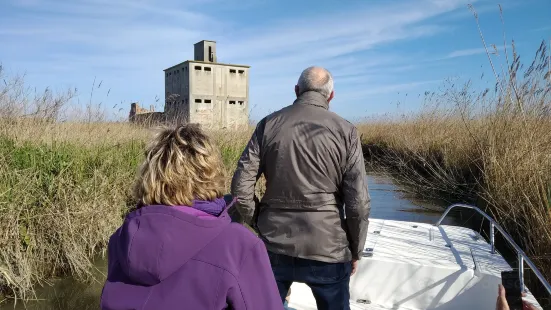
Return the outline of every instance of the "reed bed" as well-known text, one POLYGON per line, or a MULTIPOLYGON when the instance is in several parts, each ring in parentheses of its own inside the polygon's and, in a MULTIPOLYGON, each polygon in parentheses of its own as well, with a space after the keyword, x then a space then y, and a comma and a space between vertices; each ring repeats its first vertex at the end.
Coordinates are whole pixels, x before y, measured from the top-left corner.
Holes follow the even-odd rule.
POLYGON ((523 70, 519 57, 513 49, 513 60, 500 75, 494 88, 477 91, 468 83, 460 86, 449 80, 441 92, 428 94, 423 111, 413 116, 375 120, 359 125, 363 138, 366 156, 378 164, 389 169, 403 182, 425 197, 445 198, 451 202, 464 201, 478 204, 486 208, 516 239, 544 273, 547 279, 551 279, 551 75, 549 59, 545 42, 542 42, 532 63, 523 70))

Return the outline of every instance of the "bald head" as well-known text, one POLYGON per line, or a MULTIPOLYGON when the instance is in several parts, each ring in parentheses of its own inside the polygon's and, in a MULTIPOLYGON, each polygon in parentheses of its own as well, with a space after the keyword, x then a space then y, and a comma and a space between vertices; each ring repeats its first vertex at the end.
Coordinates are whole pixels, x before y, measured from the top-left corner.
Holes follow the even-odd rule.
POLYGON ((321 94, 329 101, 333 98, 333 86, 334 88, 333 79, 331 73, 327 70, 321 67, 317 67, 313 66, 308 68, 303 71, 299 79, 295 90, 298 96, 305 92, 309 91, 313 91, 317 92, 321 94))

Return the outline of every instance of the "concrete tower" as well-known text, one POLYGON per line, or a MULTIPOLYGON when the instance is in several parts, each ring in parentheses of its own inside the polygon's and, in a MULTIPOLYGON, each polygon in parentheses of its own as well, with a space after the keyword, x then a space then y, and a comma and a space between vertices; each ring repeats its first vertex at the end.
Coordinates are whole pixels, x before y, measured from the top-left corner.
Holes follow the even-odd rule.
POLYGON ((249 66, 243 65, 217 63, 216 42, 204 40, 194 44, 194 60, 188 60, 164 70, 165 74, 165 115, 168 121, 199 123, 209 128, 229 128, 249 125, 249 66))

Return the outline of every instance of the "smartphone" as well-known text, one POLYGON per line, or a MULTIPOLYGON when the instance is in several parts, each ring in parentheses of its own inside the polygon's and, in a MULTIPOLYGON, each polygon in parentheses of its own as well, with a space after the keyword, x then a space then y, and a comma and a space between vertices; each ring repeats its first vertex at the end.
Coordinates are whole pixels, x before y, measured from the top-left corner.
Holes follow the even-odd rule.
POLYGON ((502 271, 501 274, 502 280, 502 284, 504 287, 506 292, 506 296, 507 302, 511 310, 522 310, 522 290, 520 282, 518 269, 511 271, 502 271))

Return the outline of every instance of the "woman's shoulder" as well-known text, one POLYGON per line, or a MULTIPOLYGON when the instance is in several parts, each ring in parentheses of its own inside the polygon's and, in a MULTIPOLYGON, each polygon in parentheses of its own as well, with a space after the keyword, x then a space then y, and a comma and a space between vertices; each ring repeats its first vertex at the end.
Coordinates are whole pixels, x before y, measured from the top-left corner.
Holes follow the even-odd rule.
POLYGON ((258 246, 263 246, 263 241, 246 228, 239 224, 235 223, 231 223, 195 257, 196 259, 205 262, 223 269, 237 277, 242 264, 248 256, 256 250, 258 246))
POLYGON ((238 256, 243 253, 247 252, 262 243, 261 239, 243 225, 236 223, 230 223, 221 233, 218 237, 215 243, 221 248, 231 249, 228 252, 238 256))
POLYGON ((252 230, 241 224, 235 223, 230 223, 224 233, 228 235, 227 237, 232 238, 232 237, 237 238, 243 242, 248 245, 253 246, 258 243, 260 239, 252 230))

